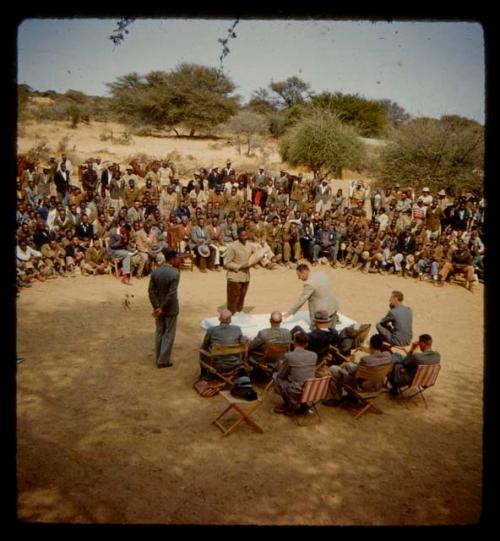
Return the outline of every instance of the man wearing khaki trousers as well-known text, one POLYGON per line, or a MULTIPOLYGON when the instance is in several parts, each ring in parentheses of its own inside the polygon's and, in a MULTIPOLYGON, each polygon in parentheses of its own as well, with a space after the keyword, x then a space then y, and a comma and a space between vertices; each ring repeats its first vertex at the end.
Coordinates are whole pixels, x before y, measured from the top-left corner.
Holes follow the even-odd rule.
POLYGON ((258 261, 252 261, 252 256, 256 251, 256 247, 247 243, 248 234, 245 228, 238 228, 238 239, 228 246, 224 259, 224 266, 227 271, 227 307, 233 314, 243 311, 245 296, 249 287, 250 275, 250 266, 258 261))

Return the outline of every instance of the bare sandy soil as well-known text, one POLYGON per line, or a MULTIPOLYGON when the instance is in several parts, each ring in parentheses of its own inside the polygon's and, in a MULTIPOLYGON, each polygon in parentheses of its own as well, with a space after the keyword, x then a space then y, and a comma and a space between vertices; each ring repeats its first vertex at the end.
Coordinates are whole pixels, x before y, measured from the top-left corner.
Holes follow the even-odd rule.
MULTIPOLYGON (((180 291, 181 310, 174 352, 175 367, 157 370, 153 357, 153 321, 147 294, 148 278, 127 288, 111 276, 52 280, 22 291, 18 303, 18 354, 26 360, 17 367, 18 515, 25 521, 85 523, 360 525, 470 524, 478 521, 481 512, 483 349, 483 286, 473 294, 458 285, 437 288, 408 279, 327 268, 344 314, 362 323, 374 323, 385 314, 391 289, 401 289, 415 314, 414 334, 429 332, 442 356, 442 368, 436 386, 426 391, 428 410, 419 396, 406 406, 384 394, 378 399, 383 415, 368 413, 356 421, 347 409, 319 406, 323 423, 297 426, 292 419, 272 412, 280 397, 269 391, 254 418, 265 429, 262 435, 243 425, 226 439, 211 422, 226 407, 222 397, 201 398, 192 387, 198 373, 197 351, 203 336, 199 320, 214 315, 225 300, 225 279, 223 273, 182 272, 180 291), (134 294, 130 312, 122 306, 125 293, 134 294)), ((246 308, 256 313, 287 309, 302 288, 294 271, 282 268, 274 271, 253 270, 246 308)))

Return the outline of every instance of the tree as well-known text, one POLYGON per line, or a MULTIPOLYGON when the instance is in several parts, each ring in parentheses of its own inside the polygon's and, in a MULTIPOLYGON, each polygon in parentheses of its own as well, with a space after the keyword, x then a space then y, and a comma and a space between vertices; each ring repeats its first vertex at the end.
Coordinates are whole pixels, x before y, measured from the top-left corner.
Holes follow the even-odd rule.
POLYGON ((33 92, 33 89, 29 85, 23 84, 18 84, 18 91, 17 95, 18 101, 18 118, 24 117, 26 112, 29 101, 30 96, 33 92))
POLYGON ((314 110, 286 132, 280 143, 280 153, 283 160, 294 166, 306 166, 317 176, 323 177, 333 174, 341 177, 342 168, 348 167, 353 170, 360 170, 363 166, 366 154, 364 145, 359 139, 357 132, 353 127, 345 125, 335 113, 319 109, 314 110))
POLYGON ((238 146, 238 150, 241 155, 241 143, 246 144, 247 148, 246 156, 250 156, 251 151, 257 141, 258 135, 265 134, 268 130, 268 120, 264 115, 250 111, 241 111, 230 119, 225 126, 235 137, 235 142, 238 146))
POLYGON ((483 176, 476 172, 484 170, 484 129, 479 123, 458 117, 443 117, 440 119, 422 118, 414 120, 391 130, 391 142, 381 151, 377 173, 384 186, 389 187, 397 183, 410 183, 418 189, 427 186, 434 191, 444 189, 453 196, 462 191, 470 191, 474 193, 483 193, 483 176))
POLYGON ((181 64, 171 72, 153 71, 144 76, 133 73, 120 77, 114 82, 108 83, 111 93, 111 106, 123 122, 136 126, 145 124, 158 128, 172 129, 179 135, 176 128, 183 127, 188 128, 192 137, 196 131, 209 129, 229 119, 237 108, 238 98, 228 96, 235 88, 233 83, 225 76, 219 73, 216 69, 194 64, 181 64))
POLYGON ((371 137, 379 136, 384 132, 387 122, 387 109, 383 102, 363 98, 356 94, 348 94, 324 92, 311 98, 310 107, 314 107, 332 111, 338 114, 344 123, 354 126, 362 136, 371 137))
POLYGON ((274 103, 281 108, 288 108, 298 104, 304 103, 309 96, 311 95, 310 86, 299 78, 293 75, 284 81, 275 82, 271 82, 269 88, 278 96, 274 99, 274 103))
POLYGON ((79 123, 82 118, 82 111, 80 107, 76 104, 72 104, 67 107, 66 112, 71 122, 71 128, 76 129, 79 123))
POLYGON ((386 108, 388 120, 393 126, 397 126, 403 124, 408 123, 412 118, 410 114, 406 112, 406 110, 397 103, 388 99, 382 100, 382 102, 386 108))
POLYGON ((276 112, 278 108, 273 100, 269 94, 267 89, 261 88, 253 92, 248 104, 247 103, 246 108, 252 111, 263 114, 272 114, 276 112))

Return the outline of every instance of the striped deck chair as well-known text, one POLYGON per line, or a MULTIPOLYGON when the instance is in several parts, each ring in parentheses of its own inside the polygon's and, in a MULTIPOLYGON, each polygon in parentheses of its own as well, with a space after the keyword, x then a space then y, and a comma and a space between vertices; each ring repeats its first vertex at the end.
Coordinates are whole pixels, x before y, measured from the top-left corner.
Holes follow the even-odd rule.
MULTIPOLYGON (((321 418, 316 407, 317 404, 326 398, 329 388, 329 384, 331 380, 330 375, 318 378, 312 378, 305 380, 302 389, 302 393, 300 399, 296 404, 297 405, 306 403, 308 407, 307 414, 310 410, 318 417, 318 423, 321 423, 321 418)), ((300 425, 299 419, 300 415, 294 414, 293 416, 298 424, 300 425)))
POLYGON ((416 387, 418 391, 406 397, 408 401, 417 395, 421 395, 424 401, 425 406, 427 409, 427 404, 423 392, 428 388, 434 385, 437 379, 441 366, 439 362, 438 364, 418 365, 417 370, 410 384, 401 391, 402 394, 412 388, 416 387))
POLYGON ((346 392, 357 399, 361 403, 361 407, 355 417, 357 419, 370 409, 377 413, 384 413, 380 409, 375 406, 374 402, 379 395, 385 390, 383 385, 385 384, 387 376, 391 373, 392 369, 393 363, 388 363, 383 365, 374 367, 367 367, 362 365, 358 366, 355 376, 356 380, 361 379, 375 383, 379 385, 378 389, 370 391, 364 391, 358 388, 343 382, 342 385, 346 392))

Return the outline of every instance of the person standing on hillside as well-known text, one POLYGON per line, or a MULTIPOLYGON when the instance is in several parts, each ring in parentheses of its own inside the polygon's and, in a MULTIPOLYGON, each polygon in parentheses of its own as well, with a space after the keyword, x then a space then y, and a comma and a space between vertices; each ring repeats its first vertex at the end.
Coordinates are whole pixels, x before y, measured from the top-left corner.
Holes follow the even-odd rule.
POLYGON ((171 354, 175 338, 177 318, 179 313, 178 290, 180 275, 178 268, 179 262, 177 251, 163 249, 162 251, 165 261, 162 266, 154 270, 151 274, 148 290, 149 299, 154 309, 152 314, 155 319, 156 324, 155 341, 155 353, 156 363, 158 368, 171 367, 174 363, 171 358, 171 354))

